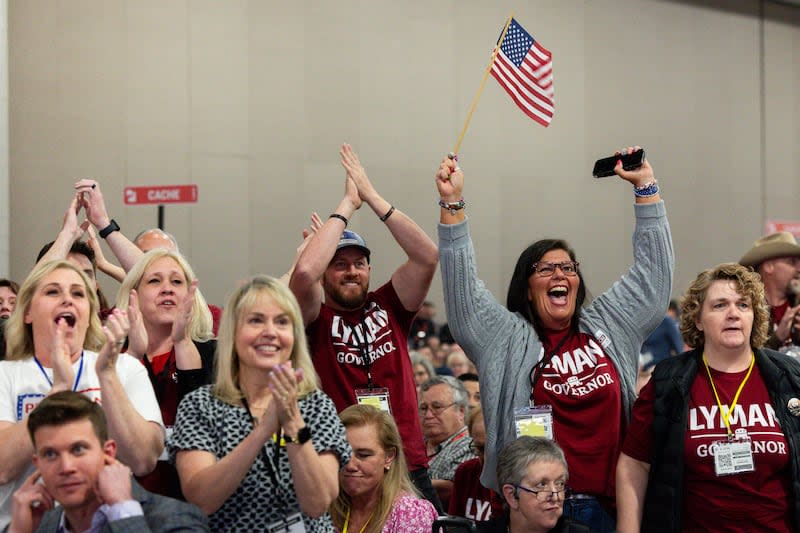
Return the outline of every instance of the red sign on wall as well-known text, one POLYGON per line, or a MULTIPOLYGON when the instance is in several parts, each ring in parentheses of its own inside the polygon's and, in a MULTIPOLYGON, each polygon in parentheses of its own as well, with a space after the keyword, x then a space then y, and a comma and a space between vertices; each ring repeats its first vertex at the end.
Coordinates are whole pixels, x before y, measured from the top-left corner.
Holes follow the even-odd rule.
POLYGON ((124 190, 124 204, 129 205, 165 204, 170 203, 196 203, 198 198, 198 189, 197 185, 168 185, 164 186, 154 186, 126 187, 124 190))
POLYGON ((796 238, 800 238, 800 221, 780 220, 767 220, 765 227, 765 233, 769 234, 782 231, 786 231, 792 233, 796 238))

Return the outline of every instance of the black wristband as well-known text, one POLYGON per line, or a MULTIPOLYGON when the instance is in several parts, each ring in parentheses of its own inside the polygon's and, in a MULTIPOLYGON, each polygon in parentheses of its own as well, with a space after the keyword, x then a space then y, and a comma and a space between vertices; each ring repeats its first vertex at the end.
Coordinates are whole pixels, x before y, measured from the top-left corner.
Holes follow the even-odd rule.
POLYGON ((116 231, 121 231, 119 226, 114 219, 111 219, 109 225, 99 231, 98 234, 103 239, 107 238, 107 236, 116 231))
POLYGON ((396 208, 392 205, 388 211, 382 216, 380 218, 381 221, 384 222, 392 215, 396 208))
POLYGON ((305 426, 299 430, 297 435, 294 437, 289 436, 288 434, 284 434, 284 441, 287 443, 303 445, 311 439, 312 435, 310 428, 307 426, 305 426))
POLYGON ((331 218, 336 218, 344 222, 345 226, 345 229, 348 225, 348 219, 342 215, 341 215, 337 213, 333 213, 329 216, 329 220, 331 218))

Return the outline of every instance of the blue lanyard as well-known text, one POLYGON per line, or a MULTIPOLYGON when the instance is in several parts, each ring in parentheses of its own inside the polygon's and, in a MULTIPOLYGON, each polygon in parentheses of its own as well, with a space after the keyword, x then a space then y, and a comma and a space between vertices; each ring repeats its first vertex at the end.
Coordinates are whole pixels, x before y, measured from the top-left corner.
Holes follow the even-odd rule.
MULTIPOLYGON (((75 382, 72 389, 74 393, 76 391, 81 378, 82 374, 84 361, 83 353, 82 351, 81 355, 79 367, 75 382)), ((33 357, 41 371, 48 383, 52 388, 53 382, 47 374, 43 366, 35 355, 33 357)))

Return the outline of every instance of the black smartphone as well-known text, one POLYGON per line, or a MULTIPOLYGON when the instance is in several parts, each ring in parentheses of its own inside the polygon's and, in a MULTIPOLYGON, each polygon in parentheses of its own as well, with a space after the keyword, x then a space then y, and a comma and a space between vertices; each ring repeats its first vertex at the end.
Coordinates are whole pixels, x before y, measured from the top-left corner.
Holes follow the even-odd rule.
POLYGON ((623 169, 628 171, 637 169, 641 167, 645 158, 645 153, 644 149, 640 149, 629 154, 619 155, 598 159, 595 163, 592 175, 596 178, 608 177, 614 175, 614 169, 618 160, 622 160, 623 169))

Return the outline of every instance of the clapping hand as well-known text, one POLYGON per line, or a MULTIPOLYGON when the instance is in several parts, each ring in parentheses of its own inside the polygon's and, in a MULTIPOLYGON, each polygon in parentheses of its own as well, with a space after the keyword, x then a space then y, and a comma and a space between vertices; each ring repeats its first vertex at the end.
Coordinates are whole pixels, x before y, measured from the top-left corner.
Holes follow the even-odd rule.
POLYGON ((115 370, 116 365, 121 349, 130 330, 130 324, 127 311, 123 311, 117 308, 112 311, 103 327, 103 330, 106 336, 106 340, 98 355, 95 368, 98 375, 115 370))
POLYGON ((66 340, 66 336, 69 326, 67 319, 60 316, 57 320, 51 348, 51 364, 53 372, 53 381, 50 393, 53 393, 72 389, 75 378, 69 346, 66 340))

